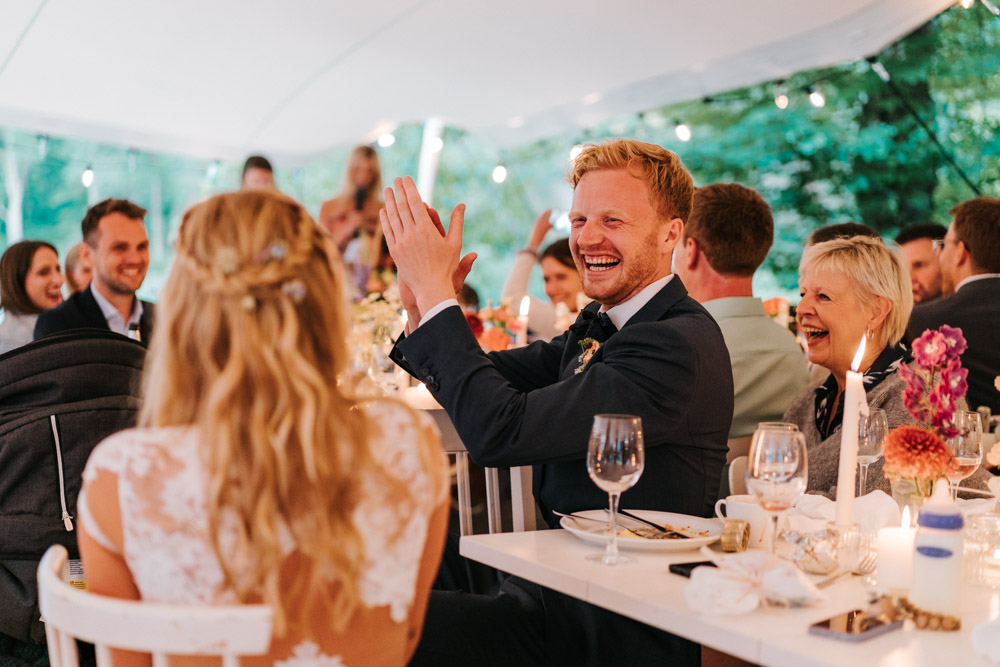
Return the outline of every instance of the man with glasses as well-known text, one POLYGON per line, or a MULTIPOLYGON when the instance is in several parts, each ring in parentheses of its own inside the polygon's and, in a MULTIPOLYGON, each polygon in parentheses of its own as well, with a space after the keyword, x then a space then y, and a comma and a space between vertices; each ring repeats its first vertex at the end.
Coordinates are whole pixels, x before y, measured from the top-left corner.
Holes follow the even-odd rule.
POLYGON ((911 316, 908 332, 912 338, 918 337, 924 330, 937 328, 944 324, 961 328, 969 347, 962 357, 962 365, 969 370, 967 400, 971 409, 986 405, 994 412, 1000 412, 1000 394, 994 386, 995 379, 1000 372, 1000 348, 994 340, 1000 328, 1000 218, 1000 199, 979 197, 962 203, 950 210, 953 220, 944 237, 934 242, 941 270, 942 299, 916 306, 911 316))
POLYGON ((925 223, 909 226, 900 231, 895 240, 899 246, 904 262, 909 266, 914 303, 926 303, 941 296, 941 274, 940 265, 934 245, 937 240, 942 240, 948 230, 944 226, 936 223, 925 223))

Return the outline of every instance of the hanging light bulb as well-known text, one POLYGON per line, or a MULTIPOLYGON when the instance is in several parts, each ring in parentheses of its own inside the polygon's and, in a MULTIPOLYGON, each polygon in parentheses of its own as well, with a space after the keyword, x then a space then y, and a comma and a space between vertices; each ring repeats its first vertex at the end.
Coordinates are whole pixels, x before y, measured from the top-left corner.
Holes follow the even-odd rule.
POLYGON ((962 8, 967 10, 971 8, 975 1, 976 0, 960 0, 960 4, 962 8))
POLYGON ((81 176, 81 181, 82 185, 86 188, 90 188, 95 180, 95 173, 91 166, 92 165, 87 165, 81 176))
POLYGON ((429 145, 431 151, 435 153, 439 152, 443 149, 444 143, 442 138, 435 136, 436 137, 431 137, 429 145))
POLYGON ((220 160, 213 160, 209 165, 206 172, 206 178, 210 181, 214 181, 217 175, 220 164, 220 160))
POLYGON ((784 80, 780 80, 777 84, 775 92, 774 102, 777 108, 783 110, 787 108, 789 104, 789 99, 787 93, 787 88, 784 84, 784 80))
POLYGON ((497 165, 492 172, 492 178, 494 182, 498 184, 502 183, 506 180, 507 174, 507 169, 502 165, 497 165))
POLYGON ((48 139, 46 135, 38 135, 37 140, 38 150, 38 154, 40 159, 45 159, 47 152, 47 143, 48 139))
POLYGON ((871 59, 869 61, 871 69, 882 81, 886 83, 890 81, 890 75, 884 66, 877 60, 871 59))
POLYGON ((569 153, 569 159, 572 161, 576 159, 583 151, 583 146, 580 144, 578 144, 573 146, 569 153))
POLYGON ((683 142, 691 141, 692 133, 690 126, 680 121, 677 121, 674 130, 678 139, 683 142))
POLYGON ((396 140, 394 134, 390 132, 386 132, 379 136, 377 142, 380 147, 386 148, 394 144, 396 140))
POLYGON ((810 103, 815 107, 819 108, 824 106, 826 101, 822 93, 812 85, 806 87, 808 94, 810 103))

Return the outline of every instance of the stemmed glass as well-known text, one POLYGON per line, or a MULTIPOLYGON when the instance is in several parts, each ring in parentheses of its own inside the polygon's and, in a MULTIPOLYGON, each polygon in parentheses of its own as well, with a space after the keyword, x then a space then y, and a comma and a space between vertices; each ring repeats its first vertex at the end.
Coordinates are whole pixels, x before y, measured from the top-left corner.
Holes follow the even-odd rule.
POLYGON ((644 470, 644 447, 641 420, 638 416, 606 414, 595 415, 588 448, 587 467, 590 477, 598 487, 609 494, 610 520, 610 537, 604 554, 594 554, 586 558, 611 566, 629 562, 626 557, 619 555, 617 543, 617 517, 620 494, 635 485, 644 470))
POLYGON ((979 467, 983 459, 982 438, 982 423, 979 412, 964 411, 956 411, 952 420, 954 426, 958 432, 954 437, 946 439, 954 454, 958 465, 956 474, 948 476, 954 501, 957 497, 958 486, 961 481, 974 473, 979 467))
POLYGON ((888 433, 888 426, 887 417, 883 408, 870 408, 868 416, 860 415, 859 422, 859 445, 857 459, 859 466, 859 496, 865 496, 867 489, 867 474, 869 465, 879 460, 883 454, 883 442, 888 433))
POLYGON ((745 477, 747 486, 763 509, 769 513, 772 521, 772 529, 769 545, 769 553, 774 555, 778 530, 778 514, 794 505, 795 500, 806 489, 808 467, 805 437, 800 431, 779 427, 764 427, 760 425, 752 437, 745 477))

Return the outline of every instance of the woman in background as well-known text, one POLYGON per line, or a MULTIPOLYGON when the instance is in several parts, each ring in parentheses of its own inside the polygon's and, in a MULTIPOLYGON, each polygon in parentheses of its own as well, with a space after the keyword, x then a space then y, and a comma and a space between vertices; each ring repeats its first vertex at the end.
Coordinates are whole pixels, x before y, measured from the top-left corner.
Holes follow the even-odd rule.
POLYGON ((0 326, 0 354, 32 342, 35 323, 39 313, 59 305, 62 301, 61 289, 63 282, 56 248, 47 242, 27 240, 10 245, 0 258, 0 308, 5 314, 0 326))
POLYGON ((65 279, 70 294, 86 289, 92 277, 92 261, 89 248, 84 242, 80 242, 70 248, 65 257, 65 279))
POLYGON ((568 239, 557 240, 538 253, 538 249, 547 233, 552 227, 550 222, 551 210, 546 210, 537 219, 525 247, 518 252, 513 266, 503 286, 501 296, 511 301, 511 308, 517 315, 522 297, 528 293, 528 284, 531 272, 536 262, 540 264, 548 303, 530 296, 528 329, 530 341, 541 340, 547 341, 560 334, 574 321, 581 307, 591 301, 583 293, 582 282, 570 251, 568 239))
MULTIPOLYGON (((800 291, 802 298, 796 310, 798 328, 806 342, 809 361, 827 370, 822 379, 806 387, 784 415, 784 420, 796 424, 806 437, 809 460, 808 492, 835 497, 837 482, 846 376, 861 341, 865 340, 865 353, 859 365, 869 407, 885 409, 889 429, 914 422, 902 400, 904 384, 898 370, 900 365, 909 361, 909 353, 901 344, 913 303, 908 271, 899 258, 877 238, 857 236, 820 242, 805 249, 800 266, 800 291)), ((880 460, 869 467, 868 487, 890 490, 880 460)))
POLYGON ((88 462, 79 501, 81 550, 90 591, 111 596, 182 604, 266 603, 275 609, 275 623, 267 662, 304 660, 343 665, 406 665, 419 638, 429 592, 442 552, 448 509, 446 466, 431 419, 390 400, 358 401, 336 382, 348 364, 344 344, 348 313, 339 291, 334 250, 319 227, 297 203, 275 192, 250 191, 217 196, 185 213, 177 242, 177 258, 158 307, 158 335, 152 342, 140 428, 119 433, 98 445, 88 462))

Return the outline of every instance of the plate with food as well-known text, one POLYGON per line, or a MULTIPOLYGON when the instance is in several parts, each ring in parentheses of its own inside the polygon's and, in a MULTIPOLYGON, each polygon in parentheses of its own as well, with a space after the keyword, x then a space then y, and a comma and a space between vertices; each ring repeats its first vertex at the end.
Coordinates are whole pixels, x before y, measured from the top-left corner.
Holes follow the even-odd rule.
MULTIPOLYGON (((629 517, 618 515, 618 545, 620 549, 640 551, 682 551, 696 549, 713 543, 721 537, 722 521, 715 518, 709 519, 674 513, 649 510, 628 510, 633 514, 664 528, 664 532, 629 517)), ((589 510, 577 512, 572 516, 562 516, 560 526, 586 542, 601 545, 607 544, 610 526, 607 510, 589 510)))

